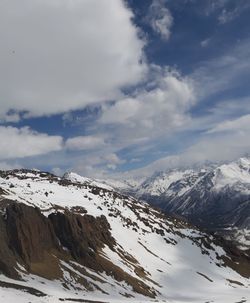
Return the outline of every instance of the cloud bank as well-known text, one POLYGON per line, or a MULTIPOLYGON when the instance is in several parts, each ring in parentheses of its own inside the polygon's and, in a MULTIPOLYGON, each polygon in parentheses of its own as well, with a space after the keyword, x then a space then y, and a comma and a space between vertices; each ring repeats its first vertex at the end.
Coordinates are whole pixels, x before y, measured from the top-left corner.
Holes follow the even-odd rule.
POLYGON ((103 101, 114 98, 121 94, 121 89, 127 86, 136 84, 143 78, 147 67, 144 62, 143 53, 144 41, 138 37, 138 31, 131 21, 133 15, 122 0, 77 0, 73 1, 65 0, 2 0, 0 14, 0 37, 1 41, 0 72, 0 88, 1 94, 0 117, 8 119, 18 119, 17 115, 21 110, 29 116, 49 115, 85 107, 90 103, 103 101), (10 110, 15 110, 11 115, 10 110))
POLYGON ((62 149, 63 141, 62 137, 58 136, 50 136, 46 134, 36 132, 27 127, 20 128, 20 129, 13 127, 8 127, 0 126, 0 159, 6 159, 27 157, 39 155, 44 154, 55 151, 58 151, 62 149))
MULTIPOLYGON (((228 160, 242 155, 250 149, 248 137, 250 121, 249 97, 242 87, 250 75, 250 43, 249 38, 227 49, 224 53, 201 62, 196 65, 192 73, 184 75, 175 68, 163 65, 159 66, 147 61, 145 48, 151 44, 141 38, 140 31, 133 22, 134 15, 123 0, 2 0, 0 12, 0 35, 1 43, 0 66, 0 167, 26 166, 33 161, 43 167, 55 167, 55 171, 62 171, 65 167, 89 176, 103 175, 142 166, 137 170, 132 170, 129 175, 150 174, 156 170, 192 165, 198 162, 228 160), (53 120, 55 114, 64 114, 54 119, 63 119, 62 126, 68 129, 57 129, 60 135, 56 136, 46 134, 47 128, 42 132, 38 132, 27 126, 23 127, 28 118, 50 116, 53 120), (239 98, 223 93, 231 90, 241 91, 239 98), (185 145, 181 141, 186 137, 191 140, 185 145)), ((162 0, 153 0, 146 9, 146 29, 150 26, 153 32, 152 38, 159 38, 159 44, 166 46, 166 42, 172 35, 174 19, 168 7, 169 2, 162 0)), ((224 26, 238 17, 242 10, 234 8, 230 10, 225 6, 230 0, 210 1, 205 15, 221 14, 220 27, 224 26)), ((209 50, 214 40, 210 37, 199 42, 201 51, 209 50)), ((35 118, 31 124, 35 128, 35 118)))

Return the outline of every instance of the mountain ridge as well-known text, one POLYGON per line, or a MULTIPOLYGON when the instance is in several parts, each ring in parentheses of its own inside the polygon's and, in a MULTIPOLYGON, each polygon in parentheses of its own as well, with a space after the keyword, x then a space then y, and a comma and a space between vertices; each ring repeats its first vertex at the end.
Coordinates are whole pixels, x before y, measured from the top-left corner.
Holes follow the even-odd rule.
POLYGON ((87 300, 107 302, 143 302, 152 300, 177 302, 204 300, 217 298, 217 302, 225 302, 230 297, 237 301, 246 297, 249 290, 250 263, 247 255, 222 239, 205 233, 185 222, 164 214, 144 203, 115 191, 58 177, 48 173, 25 170, 0 172, 1 205, 0 235, 6 244, 0 248, 1 261, 6 261, 5 266, 0 267, 0 296, 11 302, 11 295, 27 293, 22 302, 58 302, 66 300, 87 300), (12 254, 13 260, 5 259, 12 254), (7 254, 3 250, 10 250, 7 254))
POLYGON ((141 183, 134 187, 129 186, 129 182, 125 182, 126 186, 117 186, 116 189, 122 192, 146 201, 152 205, 161 208, 164 212, 185 217, 194 224, 212 231, 218 231, 225 236, 241 245, 245 245, 250 248, 250 158, 245 157, 225 164, 212 164, 199 167, 179 170, 174 169, 164 172, 156 173, 152 176, 147 178, 141 183))

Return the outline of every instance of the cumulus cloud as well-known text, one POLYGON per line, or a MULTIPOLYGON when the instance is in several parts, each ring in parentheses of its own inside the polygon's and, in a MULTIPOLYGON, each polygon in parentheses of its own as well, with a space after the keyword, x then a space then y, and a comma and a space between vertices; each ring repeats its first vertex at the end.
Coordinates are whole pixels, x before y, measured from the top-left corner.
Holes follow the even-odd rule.
POLYGON ((182 76, 177 71, 167 68, 161 68, 157 66, 151 66, 150 78, 141 89, 138 89, 130 95, 110 104, 104 104, 98 120, 87 129, 92 135, 69 138, 65 144, 66 149, 70 151, 77 150, 85 151, 84 158, 88 161, 74 158, 75 164, 72 162, 72 169, 89 176, 98 176, 107 174, 114 170, 126 162, 122 150, 136 150, 133 154, 133 158, 138 158, 138 156, 148 151, 149 146, 153 146, 155 141, 162 141, 162 138, 170 134, 183 127, 190 120, 189 111, 196 101, 195 93, 190 79, 182 76))
POLYGON ((67 139, 65 143, 65 147, 70 150, 87 150, 92 149, 99 148, 105 144, 104 139, 100 137, 90 136, 77 136, 79 137, 75 137, 67 139))
MULTIPOLYGON (((23 112, 30 116, 48 115, 75 109, 82 108, 88 104, 113 98, 120 95, 121 88, 138 83, 143 78, 147 66, 143 63, 143 52, 144 42, 138 38, 137 28, 133 24, 131 20, 133 16, 131 11, 127 8, 123 0, 78 0, 74 1, 66 0, 2 0, 1 4, 0 17, 0 32, 1 46, 0 63, 1 67, 0 74, 0 96, 1 100, 0 109, 0 117, 11 110, 23 112)), ((17 115, 8 118, 18 119, 17 115)))
POLYGON ((102 107, 104 108, 103 114, 100 120, 101 123, 122 123, 120 124, 126 123, 138 113, 141 107, 140 101, 132 98, 127 98, 117 102, 113 105, 111 107, 107 106, 102 107))
POLYGON ((100 178, 104 178, 116 169, 118 165, 125 163, 125 161, 118 156, 115 152, 110 152, 106 149, 102 150, 94 150, 89 154, 85 157, 78 154, 73 157, 66 156, 61 159, 57 163, 57 167, 53 169, 54 172, 62 174, 61 165, 61 160, 66 165, 64 171, 69 170, 74 171, 82 175, 89 177, 100 178))
POLYGON ((39 155, 44 154, 62 149, 62 138, 59 136, 50 136, 46 134, 36 132, 27 127, 20 128, 20 129, 13 127, 8 127, 0 126, 0 159, 6 159, 27 157, 39 155))
POLYGON ((167 68, 161 68, 154 66, 154 77, 153 81, 147 84, 148 88, 137 91, 133 97, 122 99, 111 105, 107 105, 103 106, 103 111, 99 121, 102 125, 113 125, 113 137, 116 142, 120 140, 126 144, 135 144, 147 140, 154 139, 158 136, 172 132, 177 128, 181 127, 189 118, 188 113, 189 109, 194 105, 196 100, 191 81, 187 78, 183 77, 178 73, 167 68))
POLYGON ((148 22, 152 28, 156 33, 160 35, 163 40, 168 40, 170 36, 171 32, 171 28, 173 23, 173 18, 170 12, 166 6, 165 4, 166 0, 153 0, 151 6, 150 4, 147 20, 148 18, 148 22))

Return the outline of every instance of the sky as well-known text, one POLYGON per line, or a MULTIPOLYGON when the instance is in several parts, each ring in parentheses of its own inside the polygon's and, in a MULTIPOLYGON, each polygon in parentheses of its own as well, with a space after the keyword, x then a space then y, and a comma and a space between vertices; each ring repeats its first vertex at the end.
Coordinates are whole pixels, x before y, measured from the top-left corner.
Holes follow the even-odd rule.
POLYGON ((240 0, 40 0, 0 0, 0 169, 33 168, 49 171, 60 175, 67 171, 73 171, 86 176, 98 178, 129 178, 149 175, 157 171, 201 165, 205 163, 230 161, 250 153, 250 1, 240 0))

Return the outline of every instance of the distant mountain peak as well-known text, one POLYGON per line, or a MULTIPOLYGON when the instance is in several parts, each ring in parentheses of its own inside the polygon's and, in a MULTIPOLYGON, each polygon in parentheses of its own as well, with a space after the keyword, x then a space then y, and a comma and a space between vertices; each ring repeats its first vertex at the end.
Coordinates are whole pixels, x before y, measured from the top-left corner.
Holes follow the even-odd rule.
MULTIPOLYGON (((228 234, 229 227, 242 229, 248 238, 250 234, 245 232, 246 229, 250 230, 250 157, 243 157, 227 163, 212 164, 201 166, 196 166, 193 168, 168 170, 159 174, 155 174, 146 178, 144 182, 135 188, 120 188, 121 191, 131 194, 163 209, 165 212, 183 216, 190 220, 195 224, 214 230, 226 229, 228 234)), ((238 237, 238 240, 243 239, 245 237, 238 237)))

